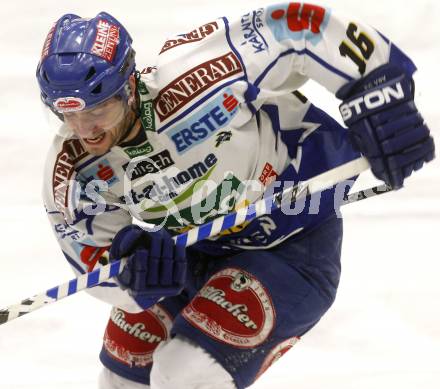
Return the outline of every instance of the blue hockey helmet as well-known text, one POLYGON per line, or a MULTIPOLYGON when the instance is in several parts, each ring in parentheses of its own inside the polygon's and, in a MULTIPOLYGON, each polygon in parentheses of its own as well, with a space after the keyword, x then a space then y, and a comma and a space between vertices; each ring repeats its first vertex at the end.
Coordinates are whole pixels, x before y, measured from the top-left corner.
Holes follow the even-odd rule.
POLYGON ((135 53, 131 45, 132 39, 124 27, 113 17, 107 13, 102 12, 92 19, 85 19, 73 14, 63 15, 52 27, 44 43, 40 61, 37 68, 36 75, 39 85, 43 102, 53 110, 59 113, 78 111, 90 108, 102 102, 119 93, 124 95, 124 88, 135 67, 135 53))

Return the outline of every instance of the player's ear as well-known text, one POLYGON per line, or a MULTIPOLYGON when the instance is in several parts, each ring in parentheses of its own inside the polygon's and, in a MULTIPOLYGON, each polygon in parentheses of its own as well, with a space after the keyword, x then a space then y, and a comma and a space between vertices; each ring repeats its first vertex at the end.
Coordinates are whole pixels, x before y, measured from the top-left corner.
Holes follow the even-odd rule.
POLYGON ((131 94, 134 95, 136 88, 136 84, 135 75, 133 74, 131 74, 128 80, 131 94))
POLYGON ((128 83, 128 103, 129 105, 133 103, 135 101, 136 85, 136 81, 134 73, 129 76, 128 83))

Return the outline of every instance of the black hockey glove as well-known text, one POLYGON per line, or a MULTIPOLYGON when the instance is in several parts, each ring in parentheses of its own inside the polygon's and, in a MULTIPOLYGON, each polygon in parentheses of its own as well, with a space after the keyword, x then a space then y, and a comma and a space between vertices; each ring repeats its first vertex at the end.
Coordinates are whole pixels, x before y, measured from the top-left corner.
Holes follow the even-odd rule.
POLYGON ((184 247, 176 246, 170 235, 164 230, 149 232, 136 225, 129 225, 120 230, 113 240, 110 250, 110 260, 119 259, 123 257, 128 257, 127 263, 117 279, 122 288, 126 288, 133 297, 140 297, 157 298, 176 295, 182 291, 185 281, 187 264, 184 247))
POLYGON ((395 189, 401 188, 406 177, 410 176, 412 172, 421 168, 425 162, 431 161, 434 157, 434 142, 429 130, 414 103, 414 84, 412 79, 400 68, 390 65, 383 65, 373 71, 363 78, 344 85, 335 95, 344 101, 340 106, 340 111, 345 124, 349 127, 350 137, 354 147, 364 155, 370 163, 373 174, 378 178, 395 189))

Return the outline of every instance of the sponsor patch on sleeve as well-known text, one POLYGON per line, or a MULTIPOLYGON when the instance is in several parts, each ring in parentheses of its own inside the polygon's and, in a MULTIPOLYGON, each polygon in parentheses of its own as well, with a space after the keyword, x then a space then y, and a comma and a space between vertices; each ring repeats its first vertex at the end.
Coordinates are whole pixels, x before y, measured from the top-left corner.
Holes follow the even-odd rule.
POLYGON ((268 26, 271 30, 276 40, 280 42, 287 39, 298 40, 306 39, 314 45, 320 42, 322 38, 322 32, 326 28, 330 18, 330 10, 316 5, 296 2, 273 5, 267 9, 266 20, 268 26))
POLYGON ((221 94, 204 107, 170 130, 165 133, 175 145, 176 150, 179 154, 183 154, 195 146, 205 141, 220 129, 227 126, 238 111, 237 107, 239 103, 232 93, 231 88, 227 88, 221 94))
POLYGON ((68 217, 67 212, 68 207, 69 191, 71 182, 70 181, 75 169, 75 164, 88 155, 78 139, 71 139, 65 141, 63 144, 62 149, 57 156, 54 166, 52 180, 52 187, 54 202, 57 210, 63 214, 65 218, 68 217))
POLYGON ((110 164, 110 162, 106 159, 100 159, 99 162, 87 170, 82 172, 82 174, 89 179, 95 179, 105 181, 109 187, 120 181, 119 180, 113 169, 110 164))
POLYGON ((233 52, 229 52, 221 56, 199 64, 174 80, 162 89, 154 100, 154 107, 161 121, 164 121, 188 104, 192 102, 195 98, 215 85, 219 83, 243 72, 243 68, 239 59, 233 52))
POLYGON ((179 35, 174 39, 167 40, 161 50, 159 54, 161 54, 171 49, 179 46, 185 44, 197 42, 205 38, 213 33, 219 29, 218 23, 214 21, 203 25, 199 27, 188 33, 179 35))

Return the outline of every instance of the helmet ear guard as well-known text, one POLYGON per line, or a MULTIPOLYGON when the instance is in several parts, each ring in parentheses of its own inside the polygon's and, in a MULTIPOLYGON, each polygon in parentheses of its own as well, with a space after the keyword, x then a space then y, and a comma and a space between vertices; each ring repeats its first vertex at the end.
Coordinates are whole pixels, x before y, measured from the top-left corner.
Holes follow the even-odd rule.
POLYGON ((52 113, 56 115, 58 119, 62 122, 64 122, 64 115, 54 108, 53 104, 48 104, 46 101, 46 97, 42 92, 40 95, 41 100, 45 107, 49 108, 52 113))
POLYGON ((132 40, 125 28, 114 17, 102 11, 95 17, 91 19, 83 19, 73 14, 67 14, 61 17, 51 28, 43 46, 42 56, 38 65, 36 75, 40 88, 42 101, 57 113, 77 111, 90 108, 110 98, 119 94, 127 101, 128 97, 124 87, 135 68, 135 51, 131 46, 132 40))
POLYGON ((130 97, 132 93, 132 89, 130 85, 129 80, 131 74, 134 74, 134 68, 133 65, 135 61, 135 50, 131 47, 122 66, 121 67, 120 71, 121 75, 126 73, 128 69, 133 69, 127 76, 127 79, 121 90, 119 94, 123 99, 125 101, 129 104, 130 97))

